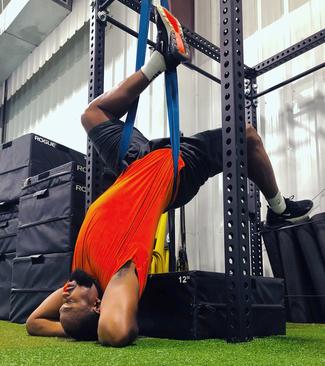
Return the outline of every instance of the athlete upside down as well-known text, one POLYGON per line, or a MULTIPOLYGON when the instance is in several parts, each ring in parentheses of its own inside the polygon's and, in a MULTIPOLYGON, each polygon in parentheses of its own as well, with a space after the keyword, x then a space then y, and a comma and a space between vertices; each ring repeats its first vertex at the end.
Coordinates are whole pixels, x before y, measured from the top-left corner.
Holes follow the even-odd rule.
MULTIPOLYGON (((169 138, 148 141, 138 130, 134 129, 130 146, 124 161, 126 168, 122 173, 117 164, 119 146, 123 124, 119 119, 126 113, 134 101, 156 76, 168 69, 175 67, 181 61, 188 58, 189 52, 178 21, 163 8, 158 7, 156 13, 158 33, 157 48, 142 69, 131 76, 110 92, 105 93, 90 103, 81 118, 82 124, 102 159, 116 173, 117 181, 95 201, 89 208, 79 233, 75 248, 71 278, 64 286, 53 293, 29 316, 26 326, 29 334, 37 336, 68 336, 82 340, 99 340, 100 344, 120 347, 131 343, 137 337, 138 329, 136 318, 138 303, 145 287, 147 275, 151 260, 155 232, 161 214, 169 207, 178 207, 190 201, 207 179, 222 171, 222 129, 201 132, 191 137, 181 137, 181 151, 178 167, 178 190, 173 198, 173 163, 169 138)), ((302 219, 312 207, 312 201, 294 201, 283 198, 278 188, 273 170, 260 138, 251 126, 247 124, 246 129, 249 178, 256 183, 268 201, 269 207, 266 221, 269 226, 302 219)))

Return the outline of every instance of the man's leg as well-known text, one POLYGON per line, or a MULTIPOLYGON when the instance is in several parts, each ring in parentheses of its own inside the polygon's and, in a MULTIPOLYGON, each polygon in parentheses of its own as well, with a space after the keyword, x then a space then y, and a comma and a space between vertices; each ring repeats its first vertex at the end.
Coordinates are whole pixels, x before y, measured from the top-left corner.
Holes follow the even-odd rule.
POLYGON ((166 70, 164 58, 158 51, 154 51, 151 57, 147 63, 142 69, 136 72, 122 82, 112 90, 99 96, 90 103, 82 116, 82 123, 87 133, 88 132, 97 125, 107 120, 115 118, 119 119, 128 112, 132 104, 136 99, 147 87, 153 79, 156 76, 166 70))
POLYGON ((276 180, 272 165, 268 156, 264 148, 263 142, 253 126, 247 123, 246 127, 247 149, 247 159, 248 175, 249 179, 253 181, 260 189, 267 200, 271 199, 275 197, 279 191, 276 180))
MULTIPOLYGON (((214 129, 201 132, 189 137, 183 137, 181 140, 181 149, 182 155, 185 165, 180 174, 180 183, 177 196, 171 207, 174 208, 182 206, 191 200, 196 194, 201 186, 205 183, 207 179, 221 173, 223 169, 222 138, 222 129, 214 129)), ((279 190, 273 169, 260 137, 251 125, 246 124, 248 176, 260 189, 267 200, 269 205, 266 221, 269 226, 274 226, 301 220, 306 216, 312 207, 312 201, 308 200, 300 201, 294 201, 284 198, 279 190)))
POLYGON ((101 95, 91 102, 82 116, 82 124, 88 133, 92 128, 105 121, 110 119, 122 117, 130 108, 132 104, 140 94, 144 91, 151 81, 164 71, 173 69, 180 63, 190 59, 190 53, 189 48, 184 38, 181 25, 175 17, 161 6, 156 6, 156 12, 157 34, 156 49, 151 56, 148 62, 138 71, 125 80, 112 90, 101 95))
POLYGON ((279 190, 271 163, 260 137, 251 125, 247 125, 246 129, 247 145, 247 154, 248 176, 259 188, 268 202, 269 205, 266 220, 266 225, 273 226, 281 225, 288 222, 294 223, 302 220, 306 218, 313 205, 312 201, 308 200, 298 201, 294 201, 284 198, 279 190))

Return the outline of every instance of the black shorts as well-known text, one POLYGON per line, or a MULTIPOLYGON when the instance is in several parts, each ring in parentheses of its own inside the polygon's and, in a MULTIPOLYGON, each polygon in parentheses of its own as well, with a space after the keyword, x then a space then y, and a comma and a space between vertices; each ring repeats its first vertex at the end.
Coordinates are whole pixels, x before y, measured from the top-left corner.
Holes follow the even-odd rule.
MULTIPOLYGON (((180 173, 180 182, 178 192, 175 200, 170 208, 176 208, 186 204, 195 196, 199 189, 206 181, 210 177, 214 176, 222 171, 222 130, 219 128, 198 133, 189 137, 181 137, 180 150, 185 166, 180 173)), ((100 124, 89 131, 88 135, 100 157, 116 179, 121 172, 118 166, 118 157, 119 145, 124 123, 118 120, 112 120, 100 124)), ((171 147, 169 138, 165 138, 150 140, 146 139, 138 129, 134 128, 133 133, 128 151, 124 160, 124 166, 128 166, 134 161, 157 149, 171 147)))

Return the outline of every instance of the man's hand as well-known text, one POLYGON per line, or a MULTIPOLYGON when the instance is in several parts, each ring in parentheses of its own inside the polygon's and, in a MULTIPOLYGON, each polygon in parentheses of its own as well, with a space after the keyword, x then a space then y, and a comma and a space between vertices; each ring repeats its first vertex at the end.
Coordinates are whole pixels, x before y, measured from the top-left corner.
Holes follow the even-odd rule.
POLYGON ((63 303, 62 294, 63 289, 61 288, 53 293, 42 302, 39 306, 29 317, 26 322, 26 328, 28 333, 33 336, 46 336, 67 337, 59 320, 59 310, 63 303))

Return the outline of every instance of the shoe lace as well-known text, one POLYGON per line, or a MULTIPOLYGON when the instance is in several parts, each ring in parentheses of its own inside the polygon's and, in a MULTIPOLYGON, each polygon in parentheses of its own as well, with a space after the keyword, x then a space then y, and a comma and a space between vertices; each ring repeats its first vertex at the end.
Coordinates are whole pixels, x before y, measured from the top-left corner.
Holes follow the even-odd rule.
POLYGON ((295 195, 291 195, 291 196, 287 198, 287 200, 292 201, 294 200, 295 195))

